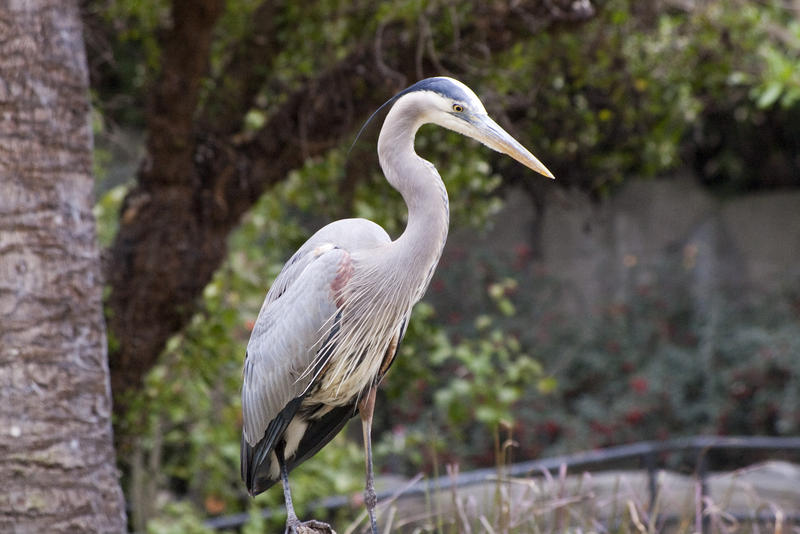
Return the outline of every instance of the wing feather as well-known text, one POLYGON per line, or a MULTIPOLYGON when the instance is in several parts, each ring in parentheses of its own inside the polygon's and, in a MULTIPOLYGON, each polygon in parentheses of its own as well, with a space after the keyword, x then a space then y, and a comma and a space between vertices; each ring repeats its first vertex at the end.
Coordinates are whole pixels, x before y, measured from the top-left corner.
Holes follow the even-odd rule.
POLYGON ((331 248, 321 253, 309 263, 297 279, 282 295, 268 306, 264 306, 254 326, 247 349, 242 390, 243 432, 245 440, 252 446, 260 441, 269 424, 289 402, 303 394, 311 380, 312 376, 303 376, 304 372, 313 361, 321 341, 321 330, 338 311, 330 289, 341 263, 349 261, 349 253, 341 249, 331 248))
MULTIPOLYGON (((341 269, 350 259, 349 251, 380 246, 390 242, 390 238, 380 226, 363 219, 345 219, 326 226, 309 239, 286 264, 268 292, 252 331, 245 360, 242 393, 243 431, 241 448, 242 476, 253 496, 274 484, 277 477, 271 472, 273 451, 301 409, 302 401, 309 387, 317 377, 319 364, 325 361, 325 351, 320 351, 335 333, 341 316, 335 298, 335 286, 342 283, 341 269)), ((312 422, 302 437, 297 456, 291 459, 290 469, 315 453, 339 431, 354 412, 354 405, 335 408, 321 420, 312 422)))

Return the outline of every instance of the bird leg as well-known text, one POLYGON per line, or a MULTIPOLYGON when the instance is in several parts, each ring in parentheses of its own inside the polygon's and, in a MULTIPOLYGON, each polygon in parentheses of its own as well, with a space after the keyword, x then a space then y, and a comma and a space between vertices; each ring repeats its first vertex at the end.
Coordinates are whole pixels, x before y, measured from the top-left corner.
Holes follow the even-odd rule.
POLYGON ((377 504, 377 498, 374 487, 374 483, 371 440, 371 428, 377 387, 374 384, 361 399, 358 406, 361 419, 366 460, 366 485, 364 497, 370 521, 372 534, 378 534, 377 522, 375 516, 375 508, 377 504))
POLYGON ((277 457, 280 469, 285 502, 287 513, 287 520, 285 534, 309 534, 313 533, 328 534, 335 534, 331 527, 326 523, 314 520, 310 520, 305 522, 300 522, 294 510, 289 483, 288 472, 284 456, 283 445, 275 448, 275 452, 277 457))
POLYGON ((282 483, 286 509, 287 511, 287 532, 293 532, 299 526, 300 522, 294 510, 293 505, 289 482, 288 473, 285 462, 282 446, 276 448, 275 452, 278 460, 282 479, 282 483))

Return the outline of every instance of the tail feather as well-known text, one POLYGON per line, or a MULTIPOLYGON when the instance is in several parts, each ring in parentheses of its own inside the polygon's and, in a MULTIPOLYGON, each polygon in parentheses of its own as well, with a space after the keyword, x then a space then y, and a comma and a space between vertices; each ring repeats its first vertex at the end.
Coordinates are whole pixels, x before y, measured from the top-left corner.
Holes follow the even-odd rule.
MULTIPOLYGON (((298 397, 291 401, 268 426, 263 438, 254 446, 250 446, 243 437, 241 444, 241 474, 250 495, 255 496, 267 490, 279 481, 279 477, 273 477, 272 461, 274 457, 270 454, 282 443, 283 433, 297 412, 304 397, 298 397)), ((356 404, 354 403, 335 408, 318 419, 310 421, 294 455, 286 460, 289 471, 315 454, 334 437, 339 433, 344 426, 356 413, 356 404)))
POLYGON ((300 407, 303 397, 297 397, 288 403, 268 425, 264 435, 255 446, 251 446, 242 436, 241 445, 241 475, 250 495, 255 496, 266 490, 277 482, 278 478, 272 477, 270 452, 273 452, 284 432, 300 407))

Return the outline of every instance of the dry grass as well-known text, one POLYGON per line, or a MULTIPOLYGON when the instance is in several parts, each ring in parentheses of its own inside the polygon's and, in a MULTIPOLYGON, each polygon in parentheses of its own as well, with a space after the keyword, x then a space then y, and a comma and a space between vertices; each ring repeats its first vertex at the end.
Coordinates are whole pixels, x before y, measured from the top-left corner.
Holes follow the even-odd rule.
MULTIPOLYGON (((545 471, 526 478, 506 478, 500 468, 495 480, 476 485, 435 490, 422 497, 394 497, 381 503, 379 508, 381 533, 447 534, 500 533, 570 534, 599 533, 626 534, 662 534, 703 532, 717 534, 800 534, 800 525, 790 523, 791 515, 800 512, 800 467, 779 462, 769 462, 734 472, 715 475, 707 479, 709 495, 703 498, 700 483, 696 478, 663 471, 658 474, 656 499, 651 503, 645 473, 638 471, 601 472, 593 474, 569 475, 565 466, 555 475, 545 471), (782 494, 776 481, 783 478, 788 486, 782 494), (769 518, 769 521, 753 521, 757 516, 769 518)), ((349 534, 365 532, 365 513, 343 532, 349 534)), ((452 481, 458 483, 458 467, 448 465, 448 473, 452 481)))

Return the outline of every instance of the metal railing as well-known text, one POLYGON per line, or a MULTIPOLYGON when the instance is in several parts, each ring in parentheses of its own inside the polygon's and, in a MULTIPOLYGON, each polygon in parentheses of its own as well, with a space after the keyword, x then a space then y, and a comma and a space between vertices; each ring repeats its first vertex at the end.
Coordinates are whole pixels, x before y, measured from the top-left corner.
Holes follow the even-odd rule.
MULTIPOLYGON (((793 452, 800 456, 800 437, 772 437, 764 436, 742 437, 714 436, 696 436, 658 441, 646 441, 512 464, 504 467, 504 475, 510 477, 521 477, 539 474, 545 471, 557 472, 564 466, 571 472, 596 471, 621 461, 638 459, 647 473, 650 506, 654 503, 657 496, 658 461, 661 455, 683 452, 693 453, 695 460, 694 472, 700 484, 700 499, 703 534, 709 532, 709 515, 704 513, 708 494, 708 468, 707 453, 712 450, 748 450, 793 452)), ((432 492, 497 481, 497 468, 485 468, 459 474, 457 478, 446 476, 418 481, 403 488, 384 491, 378 494, 378 502, 398 497, 426 495, 432 492)), ((249 516, 246 512, 206 520, 205 526, 215 529, 236 529, 245 524, 249 516)), ((351 501, 348 496, 335 496, 320 500, 310 505, 313 509, 330 511, 350 505, 351 501)), ((734 518, 742 520, 770 522, 775 520, 774 514, 761 513, 734 518)), ((783 515, 784 522, 800 524, 800 502, 797 510, 783 515)), ((261 515, 266 518, 285 513, 282 508, 278 510, 264 509, 261 515)))

